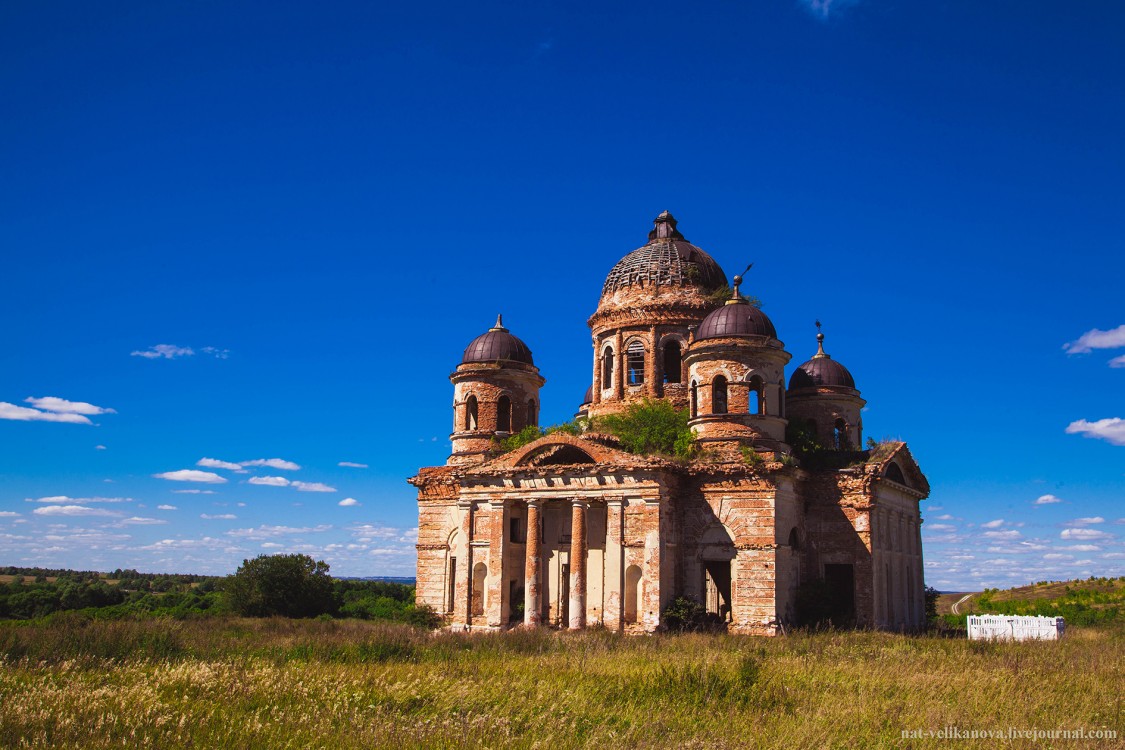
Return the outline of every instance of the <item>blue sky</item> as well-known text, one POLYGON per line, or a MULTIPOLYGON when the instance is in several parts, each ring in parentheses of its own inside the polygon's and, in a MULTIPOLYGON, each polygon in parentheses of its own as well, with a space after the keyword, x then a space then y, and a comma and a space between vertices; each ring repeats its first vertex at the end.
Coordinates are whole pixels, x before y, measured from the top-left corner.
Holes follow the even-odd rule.
POLYGON ((907 439, 933 487, 924 508, 927 581, 943 590, 1125 572, 1125 252, 1125 6, 1113 3, 767 0, 751 3, 458 3, 8 2, 0 6, 0 321, 0 564, 225 573, 259 552, 308 551, 345 575, 412 575, 416 506, 406 477, 447 457, 453 370, 465 345, 503 312, 507 326, 529 344, 545 377, 542 420, 556 423, 572 416, 591 377, 588 327, 606 272, 643 241, 657 212, 672 210, 685 234, 733 274, 753 261, 744 289, 759 296, 797 364, 815 353, 814 319, 824 320, 827 351, 850 368, 867 401, 866 434, 907 439))

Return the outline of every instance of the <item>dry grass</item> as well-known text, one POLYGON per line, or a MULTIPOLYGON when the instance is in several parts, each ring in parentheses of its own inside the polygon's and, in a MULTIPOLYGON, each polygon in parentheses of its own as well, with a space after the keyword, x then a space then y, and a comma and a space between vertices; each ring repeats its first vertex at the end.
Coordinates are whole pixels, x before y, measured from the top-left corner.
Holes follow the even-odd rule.
MULTIPOLYGON (((988 643, 865 632, 800 634, 774 639, 723 636, 623 637, 596 631, 579 634, 516 632, 500 635, 427 635, 407 628, 354 621, 237 620, 94 622, 68 618, 51 625, 10 625, 0 628, 0 747, 462 748, 466 747, 889 748, 909 745, 900 738, 902 729, 1110 728, 1123 737, 1120 685, 1125 684, 1125 630, 1076 629, 1059 643, 988 643)), ((1073 741, 1061 741, 1067 747, 1100 746, 1073 741)), ((909 746, 943 746, 940 741, 922 741, 909 746)))

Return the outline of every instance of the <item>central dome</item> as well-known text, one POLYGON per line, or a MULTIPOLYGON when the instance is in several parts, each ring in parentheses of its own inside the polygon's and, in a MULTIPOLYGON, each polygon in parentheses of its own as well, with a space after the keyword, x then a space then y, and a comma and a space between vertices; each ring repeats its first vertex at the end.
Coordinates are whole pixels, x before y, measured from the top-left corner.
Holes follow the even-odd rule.
POLYGON ((676 228, 677 222, 669 212, 664 211, 654 221, 654 228, 649 235, 649 242, 621 259, 608 274, 603 289, 602 296, 611 295, 621 289, 633 286, 656 286, 697 287, 709 291, 726 285, 726 276, 716 261, 700 248, 690 244, 676 228))

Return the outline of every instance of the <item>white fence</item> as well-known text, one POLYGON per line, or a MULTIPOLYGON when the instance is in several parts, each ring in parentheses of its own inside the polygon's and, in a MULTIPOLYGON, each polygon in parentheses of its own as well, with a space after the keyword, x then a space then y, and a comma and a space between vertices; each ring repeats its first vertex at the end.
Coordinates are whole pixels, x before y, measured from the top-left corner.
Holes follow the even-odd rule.
POLYGON ((1065 628, 1064 618, 1060 617, 1034 616, 970 615, 967 619, 968 636, 969 640, 1057 640, 1063 636, 1065 628))

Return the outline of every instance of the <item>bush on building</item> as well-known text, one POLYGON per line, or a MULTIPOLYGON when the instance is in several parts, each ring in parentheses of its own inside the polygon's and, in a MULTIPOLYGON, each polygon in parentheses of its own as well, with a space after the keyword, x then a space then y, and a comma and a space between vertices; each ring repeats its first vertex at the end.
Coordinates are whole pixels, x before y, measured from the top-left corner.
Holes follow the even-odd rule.
POLYGON ((596 417, 591 420, 591 428, 595 431, 605 432, 618 438, 624 450, 637 454, 660 454, 689 458, 694 447, 694 436, 688 425, 688 410, 677 410, 669 402, 646 399, 639 403, 629 404, 623 412, 596 417))
POLYGON ((725 623, 716 615, 707 612, 705 606, 689 597, 678 597, 670 602, 662 612, 662 626, 665 631, 675 633, 698 632, 708 632, 721 630, 725 628, 725 623))

